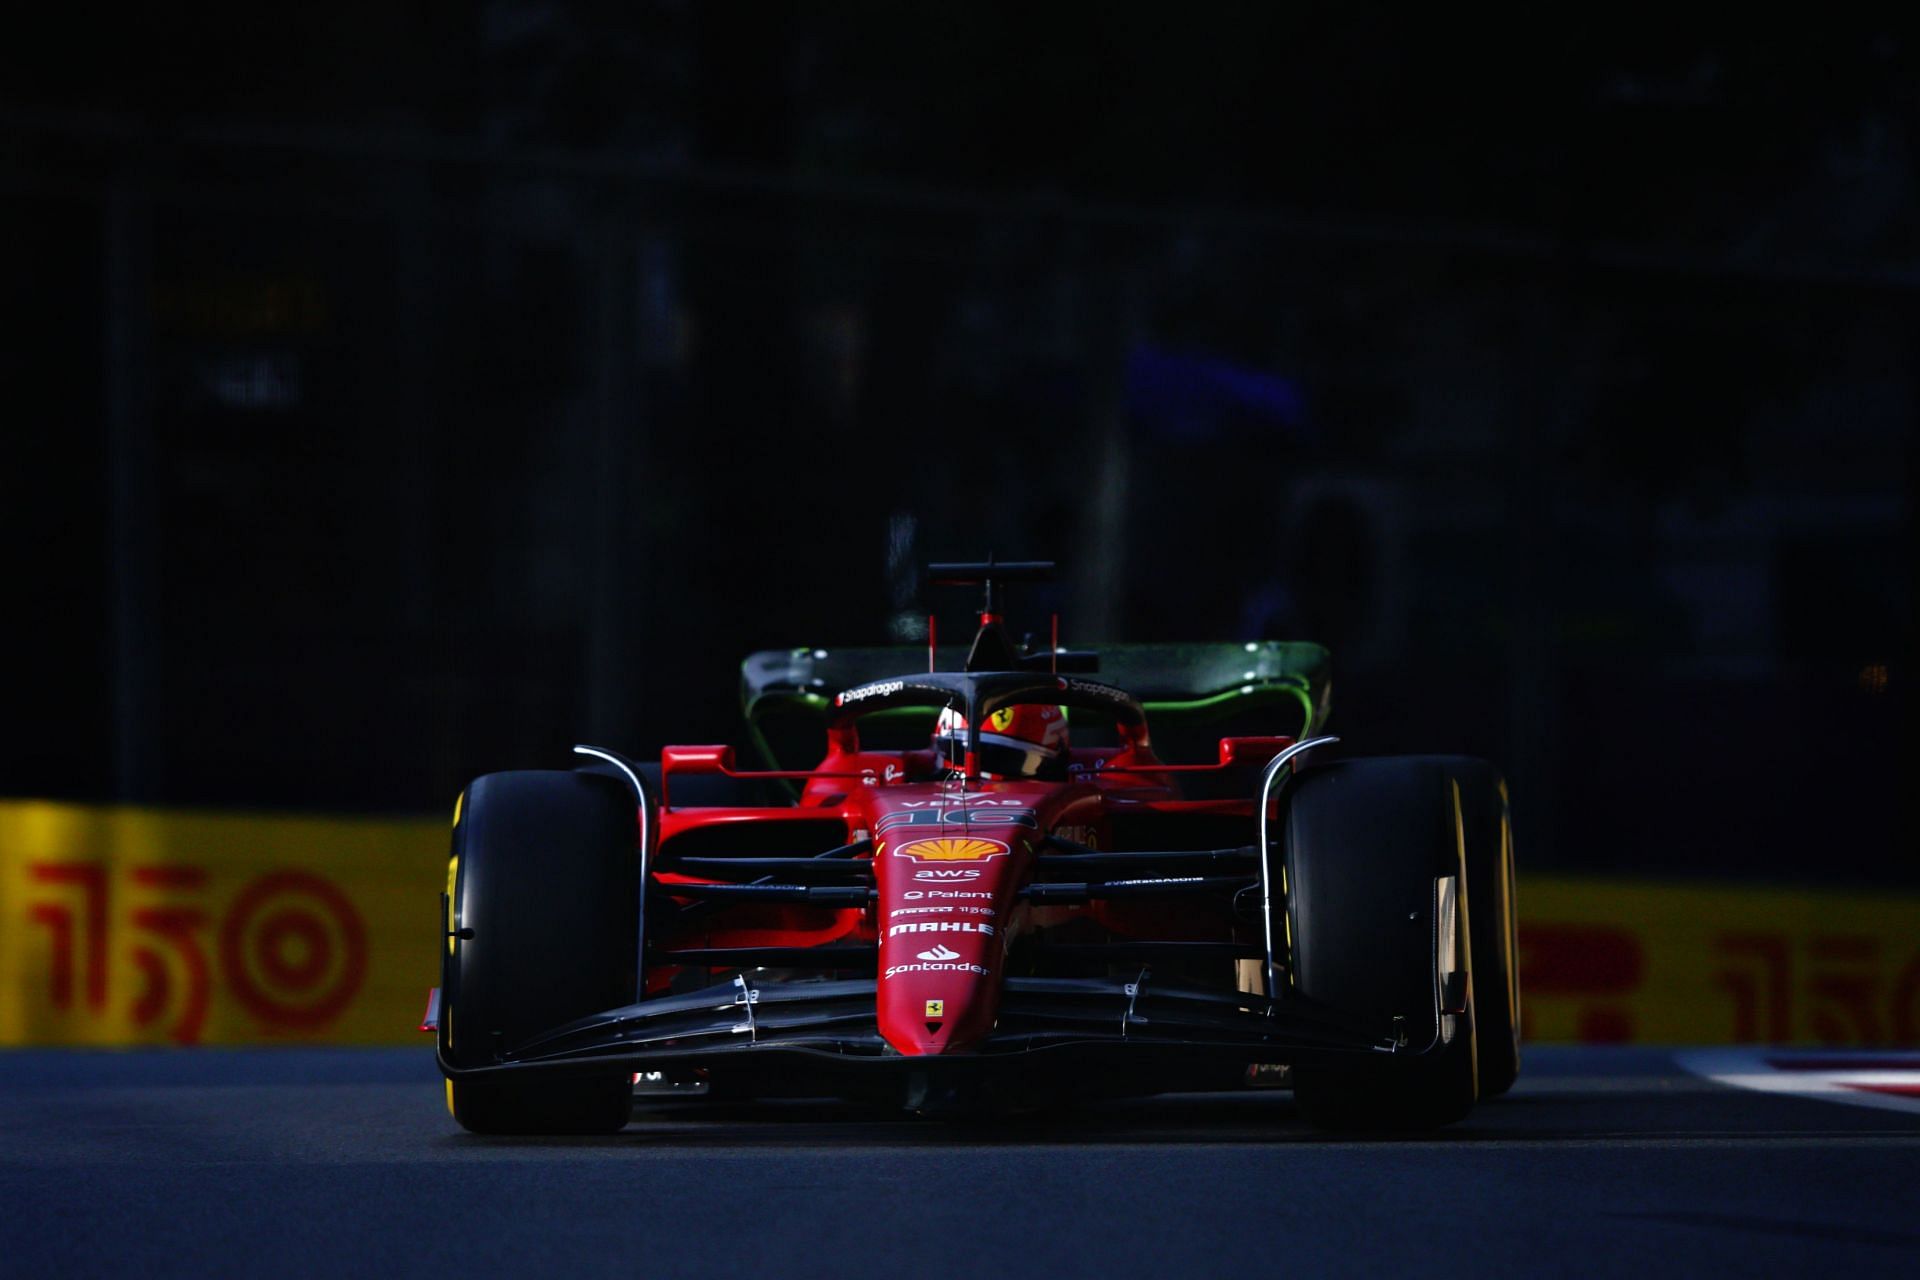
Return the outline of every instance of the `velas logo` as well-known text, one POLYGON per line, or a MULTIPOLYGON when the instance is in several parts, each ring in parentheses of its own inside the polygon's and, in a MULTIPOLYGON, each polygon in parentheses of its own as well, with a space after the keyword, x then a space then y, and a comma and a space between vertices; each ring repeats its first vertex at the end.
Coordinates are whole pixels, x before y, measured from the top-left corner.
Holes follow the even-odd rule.
POLYGON ((918 863, 933 863, 937 864, 984 861, 1003 856, 1009 852, 1008 845, 1003 842, 982 837, 965 836, 928 838, 909 842, 895 849, 894 854, 918 863))

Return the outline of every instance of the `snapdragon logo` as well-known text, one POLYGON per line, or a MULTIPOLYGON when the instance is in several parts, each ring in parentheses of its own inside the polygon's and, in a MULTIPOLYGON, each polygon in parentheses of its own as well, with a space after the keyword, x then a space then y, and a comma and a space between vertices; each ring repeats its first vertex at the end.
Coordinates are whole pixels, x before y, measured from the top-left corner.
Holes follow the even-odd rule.
POLYGON ((841 706, 870 698, 899 692, 903 687, 903 681, 893 680, 874 683, 845 691, 835 697, 835 706, 841 706))
POLYGON ((1120 702, 1126 700, 1126 695, 1120 690, 1100 683, 1060 677, 1056 677, 1056 686, 1060 689, 1089 694, 1110 701, 1120 702))

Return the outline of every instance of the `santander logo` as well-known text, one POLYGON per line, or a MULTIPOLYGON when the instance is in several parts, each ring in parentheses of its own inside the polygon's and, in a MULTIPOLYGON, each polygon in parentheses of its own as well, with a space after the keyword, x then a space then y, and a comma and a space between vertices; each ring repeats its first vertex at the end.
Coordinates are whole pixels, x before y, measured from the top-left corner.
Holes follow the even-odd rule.
POLYGON ((956 972, 984 976, 991 972, 985 966, 962 960, 959 953, 943 945, 937 945, 932 948, 918 953, 915 962, 891 966, 884 969, 881 974, 882 980, 889 980, 899 975, 932 972, 951 973, 956 972))

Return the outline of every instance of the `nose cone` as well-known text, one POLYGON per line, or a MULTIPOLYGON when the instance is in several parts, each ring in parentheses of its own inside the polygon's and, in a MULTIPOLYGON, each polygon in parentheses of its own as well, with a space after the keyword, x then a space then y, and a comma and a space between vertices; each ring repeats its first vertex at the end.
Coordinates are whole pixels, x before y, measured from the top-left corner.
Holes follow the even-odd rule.
POLYGON ((950 1053, 974 1043, 990 1031, 996 1018, 1006 940, 1004 924, 1017 887, 1016 852, 1026 848, 1013 831, 975 829, 968 832, 885 841, 876 856, 876 881, 880 892, 878 1018, 882 1036, 903 1055, 950 1053))

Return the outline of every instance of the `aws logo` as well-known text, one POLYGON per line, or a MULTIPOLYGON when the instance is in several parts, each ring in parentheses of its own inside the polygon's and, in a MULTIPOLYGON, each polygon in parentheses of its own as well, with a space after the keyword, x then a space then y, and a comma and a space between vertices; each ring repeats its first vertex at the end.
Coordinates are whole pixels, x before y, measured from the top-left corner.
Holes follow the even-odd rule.
POLYGON ((893 855, 921 864, 942 864, 984 861, 1007 855, 1009 846, 1002 841, 970 836, 930 838, 912 841, 897 847, 893 855))

